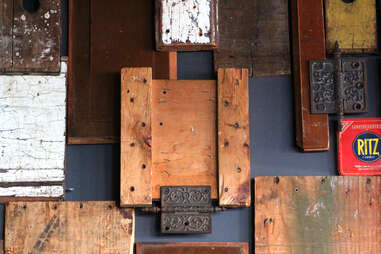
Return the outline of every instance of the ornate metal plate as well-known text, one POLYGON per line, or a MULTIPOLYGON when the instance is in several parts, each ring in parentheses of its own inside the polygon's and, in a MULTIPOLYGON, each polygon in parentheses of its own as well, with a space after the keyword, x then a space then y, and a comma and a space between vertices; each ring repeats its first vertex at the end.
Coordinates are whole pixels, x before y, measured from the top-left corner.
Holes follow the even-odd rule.
MULTIPOLYGON (((335 60, 326 60, 310 61, 310 85, 311 107, 311 113, 316 114, 327 114, 336 113, 336 92, 337 90, 335 74, 335 60)), ((367 112, 367 90, 366 67, 365 60, 352 58, 343 58, 341 62, 344 75, 344 81, 343 94, 344 92, 343 105, 344 113, 362 113, 367 112)))

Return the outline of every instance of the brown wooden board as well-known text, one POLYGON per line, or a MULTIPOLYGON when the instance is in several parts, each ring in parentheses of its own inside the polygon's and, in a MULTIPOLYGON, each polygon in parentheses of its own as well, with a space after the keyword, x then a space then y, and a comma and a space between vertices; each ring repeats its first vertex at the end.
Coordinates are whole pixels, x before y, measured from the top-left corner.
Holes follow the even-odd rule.
POLYGON ((120 142, 120 70, 124 67, 153 67, 153 77, 159 79, 177 79, 177 64, 176 53, 160 52, 154 52, 154 2, 149 0, 132 1, 116 0, 111 4, 106 1, 98 0, 89 0, 79 1, 71 0, 69 14, 69 71, 68 94, 68 144, 91 144, 120 142))
POLYGON ((247 243, 239 242, 183 242, 171 243, 136 243, 136 254, 217 254, 249 254, 248 245, 247 243))
POLYGON ((315 151, 325 151, 329 150, 329 135, 328 114, 310 114, 309 61, 316 60, 325 59, 326 55, 323 7, 323 0, 292 0, 291 4, 293 44, 293 65, 294 87, 295 99, 296 139, 298 147, 306 152, 315 151))
POLYGON ((0 70, 3 72, 21 72, 58 73, 60 70, 60 55, 61 33, 61 0, 39 0, 40 6, 35 12, 30 13, 24 9, 22 0, 0 0, 0 11, 2 15, 0 19, 0 29, 1 41, 0 46, 2 54, 0 58, 0 70))
POLYGON ((120 209, 116 207, 115 202, 35 202, 31 203, 19 202, 6 204, 5 231, 5 253, 19 254, 40 253, 47 253, 88 254, 99 253, 112 254, 117 253, 132 254, 133 250, 135 222, 134 209, 120 209))
POLYGON ((255 179, 255 253, 262 254, 272 254, 276 253, 283 254, 345 254, 368 254, 381 253, 381 177, 260 177, 255 179))
POLYGON ((250 132, 249 109, 248 78, 248 69, 218 69, 218 157, 219 193, 219 202, 220 206, 250 206, 251 201, 250 192, 250 132))
POLYGON ((250 1, 240 0, 231 1, 229 0, 219 0, 219 47, 214 53, 214 59, 215 69, 222 68, 249 68, 249 76, 254 77, 288 75, 290 74, 290 41, 289 37, 288 0, 275 0, 271 1, 255 0, 250 1))

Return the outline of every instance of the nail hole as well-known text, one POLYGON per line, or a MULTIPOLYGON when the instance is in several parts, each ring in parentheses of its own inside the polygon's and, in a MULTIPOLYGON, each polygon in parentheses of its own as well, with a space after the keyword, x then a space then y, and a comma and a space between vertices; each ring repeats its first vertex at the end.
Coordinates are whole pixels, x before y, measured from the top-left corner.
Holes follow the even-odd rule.
POLYGON ((295 192, 298 192, 300 190, 297 188, 295 188, 295 192))
POLYGON ((227 187, 223 190, 226 192, 228 192, 229 189, 227 187))
POLYGON ((146 167, 146 165, 144 164, 142 164, 142 169, 145 169, 146 167))
POLYGON ((159 126, 163 126, 163 122, 158 123, 161 125, 159 126))
POLYGON ((136 144, 132 143, 131 142, 130 147, 134 147, 135 145, 136 144))
POLYGON ((249 144, 248 143, 244 143, 244 147, 249 147, 249 144))
POLYGON ((371 179, 369 178, 368 177, 366 183, 369 184, 371 184, 371 179))
POLYGON ((130 93, 130 90, 127 90, 127 93, 130 93))
POLYGON ((224 104, 225 107, 229 106, 229 102, 227 101, 225 101, 224 104))
POLYGON ((131 98, 130 101, 132 104, 134 102, 134 98, 131 98))
POLYGON ((164 230, 169 231, 170 228, 168 226, 164 228, 166 229, 164 230))
POLYGON ((240 128, 239 123, 235 123, 234 127, 237 128, 239 128, 239 126, 240 128))
POLYGON ((112 205, 108 205, 108 208, 111 209, 114 207, 112 205))
POLYGON ((229 146, 229 142, 227 141, 225 141, 224 144, 225 147, 229 146))
POLYGON ((143 127, 145 127, 146 125, 143 121, 141 125, 143 127))
POLYGON ((280 177, 275 177, 274 180, 275 184, 279 184, 280 179, 278 178, 280 177))
POLYGON ((133 186, 131 186, 130 189, 131 192, 134 192, 135 191, 135 187, 133 186))
POLYGON ((186 226, 190 225, 189 224, 189 222, 187 221, 183 224, 186 226))
POLYGON ((163 94, 167 94, 167 91, 165 90, 164 89, 163 94))
POLYGON ((57 205, 54 205, 53 208, 55 211, 57 209, 57 205))
POLYGON ((145 83, 147 83, 147 79, 144 78, 143 81, 145 83))
POLYGON ((352 3, 356 0, 341 0, 345 3, 352 3))
POLYGON ((237 170, 238 173, 242 173, 240 172, 242 171, 240 167, 238 167, 237 170))
POLYGON ((40 3, 39 0, 23 0, 23 6, 24 10, 25 10, 31 14, 36 12, 39 8, 40 7, 40 3))
POLYGON ((165 32, 168 34, 169 32, 170 34, 170 30, 168 28, 165 32))
POLYGON ((80 208, 83 208, 83 204, 81 202, 80 204, 80 208))
POLYGON ((24 204, 23 209, 26 209, 27 207, 27 205, 25 205, 24 204))

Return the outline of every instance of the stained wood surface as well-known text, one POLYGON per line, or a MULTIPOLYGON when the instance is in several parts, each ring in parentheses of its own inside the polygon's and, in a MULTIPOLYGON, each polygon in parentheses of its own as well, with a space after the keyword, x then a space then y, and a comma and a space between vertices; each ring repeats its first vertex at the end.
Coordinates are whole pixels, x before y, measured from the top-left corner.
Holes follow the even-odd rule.
POLYGON ((186 243, 184 242, 180 242, 176 243, 136 243, 136 254, 214 254, 216 253, 221 254, 248 254, 249 252, 247 243, 237 242, 191 242, 186 243))
POLYGON ((313 151, 325 151, 329 150, 329 133, 328 116, 325 114, 310 114, 310 107, 309 80, 309 61, 314 60, 325 59, 326 55, 323 8, 323 0, 305 0, 301 1, 293 0, 291 2, 293 45, 293 61, 294 69, 293 74, 294 78, 295 108, 296 112, 295 116, 296 124, 296 139, 298 147, 306 152, 313 151))
POLYGON ((156 199, 160 198, 160 186, 206 185, 210 185, 212 189, 212 198, 217 199, 217 175, 216 142, 216 117, 217 113, 216 98, 216 81, 207 80, 205 81, 194 80, 190 81, 153 80, 152 89, 152 168, 153 190, 153 198, 156 199))
POLYGON ((222 68, 249 68, 249 73, 250 77, 274 76, 290 74, 290 49, 289 26, 288 13, 289 9, 287 0, 277 0, 269 1, 255 0, 251 1, 237 0, 233 1, 225 0, 219 1, 219 47, 214 53, 214 57, 215 69, 222 68))
POLYGON ((12 54, 13 56, 12 43, 13 39, 12 38, 13 13, 13 0, 1 0, 0 3, 0 53, 1 51, 0 58, 0 72, 4 72, 11 69, 12 65, 12 54))
POLYGON ((218 74, 218 166, 219 188, 219 202, 220 206, 250 206, 251 197, 250 178, 250 134, 249 111, 248 69, 219 69, 218 74))
POLYGON ((122 103, 121 110, 121 196, 121 206, 143 206, 152 204, 152 188, 151 133, 151 106, 152 94, 151 90, 152 84, 152 68, 124 68, 122 71, 122 80, 121 99, 122 103))
POLYGON ((131 254, 133 253, 135 218, 133 209, 119 209, 114 202, 35 202, 31 203, 17 202, 6 204, 5 233, 5 252, 14 254, 29 253, 53 253, 84 254, 103 253, 107 254, 120 253, 131 254))
POLYGON ((359 254, 368 254, 381 253, 381 177, 260 177, 255 179, 255 253, 272 254, 313 254, 318 253, 331 254, 359 254))
POLYGON ((68 130, 68 144, 90 144, 120 142, 120 70, 125 67, 153 67, 153 78, 164 79, 177 79, 177 64, 176 53, 160 52, 154 52, 154 2, 149 0, 133 1, 116 0, 111 4, 101 0, 89 0, 79 1, 71 0, 69 15, 69 54, 70 62, 69 67, 68 130))
POLYGON ((377 33, 376 10, 376 0, 371 0, 355 1, 348 3, 341 0, 325 0, 326 20, 327 42, 327 49, 331 52, 333 52, 335 48, 335 43, 337 40, 343 53, 373 53, 377 51, 377 33))

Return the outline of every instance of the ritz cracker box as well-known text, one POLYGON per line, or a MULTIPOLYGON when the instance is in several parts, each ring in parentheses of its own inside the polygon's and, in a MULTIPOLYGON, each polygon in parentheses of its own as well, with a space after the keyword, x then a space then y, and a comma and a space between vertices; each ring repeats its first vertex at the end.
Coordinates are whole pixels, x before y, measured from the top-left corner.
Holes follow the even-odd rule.
POLYGON ((381 153, 381 118, 358 118, 354 119, 345 119, 343 122, 343 130, 338 132, 338 159, 339 173, 342 175, 381 175, 381 159, 380 161, 381 153))

